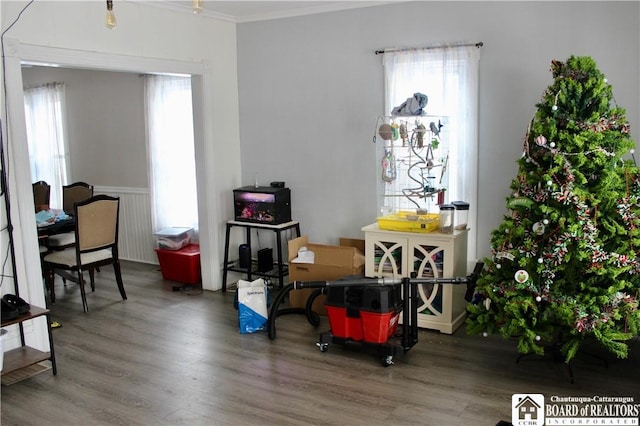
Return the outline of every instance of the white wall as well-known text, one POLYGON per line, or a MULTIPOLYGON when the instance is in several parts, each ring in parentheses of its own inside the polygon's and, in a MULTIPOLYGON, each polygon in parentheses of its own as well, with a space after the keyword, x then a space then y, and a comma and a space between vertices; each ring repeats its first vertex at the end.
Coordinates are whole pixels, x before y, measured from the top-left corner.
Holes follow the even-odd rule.
POLYGON ((147 165, 148 161, 145 138, 144 99, 144 81, 138 73, 117 72, 94 70, 34 66, 22 68, 23 83, 26 87, 55 81, 65 83, 68 137, 70 156, 70 182, 84 181, 96 186, 139 188, 149 189, 147 165))
POLYGON ((238 56, 243 184, 251 184, 256 171, 262 184, 281 179, 292 189, 293 216, 314 242, 336 243, 339 236, 362 237, 361 227, 376 221, 376 180, 373 135, 377 115, 383 114, 382 58, 373 51, 387 47, 425 46, 453 42, 484 42, 480 59, 479 130, 479 206, 471 206, 478 211, 479 234, 478 255, 488 256, 490 233, 501 222, 510 183, 517 170, 515 162, 522 152, 522 140, 542 93, 552 80, 549 70, 551 59, 565 60, 571 54, 593 56, 613 87, 618 104, 626 108, 635 140, 640 136, 639 83, 640 15, 638 2, 412 2, 279 20, 238 24, 238 56))

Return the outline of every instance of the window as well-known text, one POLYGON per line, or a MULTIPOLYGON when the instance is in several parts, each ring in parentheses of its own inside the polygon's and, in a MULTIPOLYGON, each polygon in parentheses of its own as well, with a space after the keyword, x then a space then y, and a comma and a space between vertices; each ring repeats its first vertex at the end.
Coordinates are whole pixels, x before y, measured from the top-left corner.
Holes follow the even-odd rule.
MULTIPOLYGON (((434 180, 443 179, 442 184, 446 188, 444 202, 459 201, 469 202, 471 212, 477 211, 477 128, 478 64, 480 55, 478 47, 474 45, 401 50, 385 52, 383 58, 385 85, 385 114, 390 114, 393 108, 400 105, 415 93, 427 94, 428 101, 423 111, 428 117, 398 117, 403 120, 424 120, 424 124, 428 130, 431 123, 444 125, 441 130, 438 150, 434 150, 434 154, 441 163, 446 163, 445 173, 441 176, 442 170, 434 172, 434 180)), ((470 229, 468 251, 468 258, 475 262, 476 254, 476 214, 470 213, 468 224, 470 229)), ((408 184, 406 176, 400 176, 401 168, 398 177, 392 183, 385 183, 379 192, 383 194, 401 194, 403 186, 408 184)), ((395 209, 408 209, 415 210, 416 206, 405 197, 393 196, 391 206, 395 209)), ((432 211, 437 211, 437 200, 427 207, 432 211)), ((385 198, 384 205, 389 205, 385 198)))
POLYGON ((69 152, 66 134, 65 87, 63 83, 51 83, 43 85, 24 89, 25 116, 26 120, 31 176, 33 182, 44 180, 51 186, 50 199, 50 207, 62 209, 62 186, 67 184, 70 175, 68 170, 69 158, 69 152))
POLYGON ((197 195, 191 83, 190 77, 162 75, 150 75, 145 78, 147 132, 153 224, 156 231, 169 227, 191 227, 198 230, 197 195))

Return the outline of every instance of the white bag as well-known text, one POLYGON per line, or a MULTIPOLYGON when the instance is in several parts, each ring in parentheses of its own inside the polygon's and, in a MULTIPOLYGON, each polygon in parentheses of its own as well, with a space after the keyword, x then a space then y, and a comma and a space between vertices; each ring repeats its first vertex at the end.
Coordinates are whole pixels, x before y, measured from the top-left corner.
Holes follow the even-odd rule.
POLYGON ((268 317, 267 308, 267 288, 264 280, 261 278, 251 282, 240 280, 238 282, 238 296, 239 328, 240 334, 253 333, 259 331, 266 330, 268 317))

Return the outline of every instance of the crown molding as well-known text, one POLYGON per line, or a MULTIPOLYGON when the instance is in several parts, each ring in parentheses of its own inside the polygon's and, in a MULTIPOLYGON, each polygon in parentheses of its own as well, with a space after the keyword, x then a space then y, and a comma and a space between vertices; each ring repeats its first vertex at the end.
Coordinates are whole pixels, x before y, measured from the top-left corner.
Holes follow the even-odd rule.
MULTIPOLYGON (((199 15, 210 18, 233 23, 245 23, 286 18, 345 10, 390 4, 395 3, 401 3, 414 0, 396 0, 374 1, 361 0, 349 1, 329 2, 325 5, 314 4, 307 7, 294 8, 250 15, 235 16, 235 15, 217 12, 207 8, 207 4, 215 6, 216 0, 205 0, 205 6, 203 10, 199 15)), ((193 14, 191 7, 187 5, 188 2, 167 1, 131 0, 124 0, 126 1, 169 10, 180 13, 193 14)))
POLYGON ((358 0, 356 1, 343 1, 326 5, 315 5, 301 8, 265 13, 249 16, 236 17, 236 23, 244 23, 269 20, 295 17, 323 13, 369 7, 401 2, 403 1, 366 1, 358 0))
MULTIPOLYGON (((129 2, 173 11, 175 12, 189 14, 194 14, 190 6, 182 5, 176 2, 155 0, 124 0, 129 2)), ((236 18, 232 15, 217 12, 208 10, 206 8, 198 15, 227 22, 237 23, 236 18)))

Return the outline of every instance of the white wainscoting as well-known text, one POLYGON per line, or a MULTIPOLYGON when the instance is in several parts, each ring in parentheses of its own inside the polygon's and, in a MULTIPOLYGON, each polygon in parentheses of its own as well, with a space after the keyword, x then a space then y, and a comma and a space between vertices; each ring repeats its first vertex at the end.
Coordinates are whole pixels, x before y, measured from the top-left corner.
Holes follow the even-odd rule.
POLYGON ((150 196, 149 189, 143 188, 111 187, 102 187, 96 186, 93 193, 120 197, 119 247, 120 259, 147 263, 158 264, 155 248, 155 240, 152 225, 150 196))

